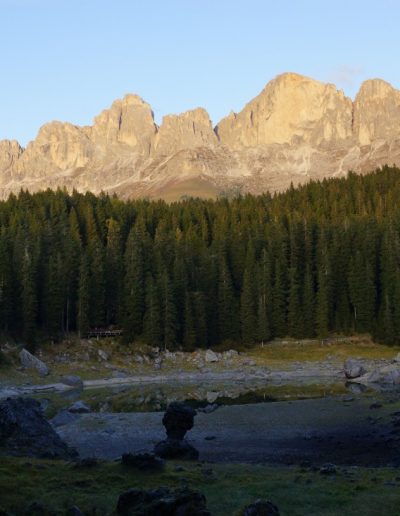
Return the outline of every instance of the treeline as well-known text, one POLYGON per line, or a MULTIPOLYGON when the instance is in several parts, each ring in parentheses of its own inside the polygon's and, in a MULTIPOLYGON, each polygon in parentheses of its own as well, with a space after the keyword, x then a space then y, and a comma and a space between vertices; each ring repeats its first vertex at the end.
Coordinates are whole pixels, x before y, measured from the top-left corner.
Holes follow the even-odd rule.
POLYGON ((350 175, 346 178, 314 182, 278 195, 246 196, 231 200, 206 201, 194 199, 172 204, 142 200, 124 202, 114 197, 50 191, 34 194, 23 192, 0 203, 0 326, 3 332, 16 335, 32 344, 37 337, 57 339, 71 331, 85 335, 89 328, 117 326, 124 329, 124 338, 130 342, 139 340, 169 349, 207 347, 227 341, 248 345, 276 337, 324 337, 330 332, 370 332, 381 341, 397 344, 400 340, 400 169, 385 167, 367 176, 350 175))

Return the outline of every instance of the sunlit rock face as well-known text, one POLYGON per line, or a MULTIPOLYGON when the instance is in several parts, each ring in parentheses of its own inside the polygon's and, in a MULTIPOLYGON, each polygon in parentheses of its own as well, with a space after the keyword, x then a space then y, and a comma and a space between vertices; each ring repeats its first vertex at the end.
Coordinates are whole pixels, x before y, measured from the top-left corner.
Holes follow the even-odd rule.
POLYGON ((257 97, 247 104, 239 114, 232 113, 218 124, 217 129, 221 142, 235 149, 273 144, 288 144, 297 145, 301 144, 318 145, 324 142, 334 143, 352 137, 352 101, 334 86, 329 84, 325 84, 293 73, 286 73, 272 80, 257 97))
POLYGON ((389 84, 383 80, 375 79, 366 81, 363 83, 356 97, 354 104, 354 133, 360 145, 369 145, 376 140, 383 139, 388 141, 400 137, 400 91, 396 90, 389 84))
POLYGON ((221 192, 238 191, 256 193, 282 190, 293 184, 301 184, 313 179, 342 176, 350 170, 363 173, 385 164, 400 164, 400 92, 384 81, 376 79, 364 82, 354 102, 335 87, 294 73, 285 73, 274 79, 238 113, 231 113, 214 127, 207 112, 200 107, 178 115, 166 115, 159 127, 155 123, 151 107, 137 95, 127 95, 95 117, 93 125, 83 127, 55 121, 44 125, 24 150, 16 141, 0 140, 0 197, 4 198, 10 193, 25 188, 31 191, 61 187, 97 193, 101 191, 115 192, 122 197, 144 197, 174 200, 184 196, 214 197, 221 192))

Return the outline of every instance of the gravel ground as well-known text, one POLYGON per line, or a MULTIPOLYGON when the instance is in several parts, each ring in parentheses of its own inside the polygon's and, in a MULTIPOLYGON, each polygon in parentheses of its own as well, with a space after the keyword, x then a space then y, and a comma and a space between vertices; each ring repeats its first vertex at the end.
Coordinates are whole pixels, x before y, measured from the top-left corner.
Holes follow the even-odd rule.
MULTIPOLYGON (((288 464, 309 461, 313 464, 332 462, 338 464, 373 466, 390 465, 400 465, 400 450, 399 435, 394 424, 400 406, 400 402, 387 401, 383 404, 373 404, 374 398, 361 398, 343 397, 242 405, 224 406, 209 414, 200 413, 196 416, 194 428, 187 435, 188 439, 199 451, 201 460, 216 462, 283 463, 288 464)), ((161 420, 163 413, 123 413, 82 414, 77 420, 57 428, 62 438, 77 449, 82 457, 92 456, 107 459, 116 458, 125 452, 151 451, 154 445, 165 437, 161 420)))

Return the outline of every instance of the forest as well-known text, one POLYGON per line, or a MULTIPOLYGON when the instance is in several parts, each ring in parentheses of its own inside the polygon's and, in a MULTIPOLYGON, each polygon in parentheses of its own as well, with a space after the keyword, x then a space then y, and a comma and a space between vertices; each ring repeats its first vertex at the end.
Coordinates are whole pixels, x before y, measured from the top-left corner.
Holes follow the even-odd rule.
POLYGON ((349 172, 348 177, 314 182, 279 194, 247 195, 232 199, 205 200, 190 199, 170 204, 160 201, 139 200, 123 201, 113 196, 50 190, 33 194, 23 191, 0 203, 0 325, 2 333, 23 340, 31 347, 42 339, 58 340, 73 331, 84 337, 92 328, 121 328, 126 345, 137 342, 168 349, 190 350, 200 347, 251 345, 278 337, 325 337, 331 333, 371 333, 376 340, 391 344, 400 343, 400 169, 387 166, 363 177, 349 172))

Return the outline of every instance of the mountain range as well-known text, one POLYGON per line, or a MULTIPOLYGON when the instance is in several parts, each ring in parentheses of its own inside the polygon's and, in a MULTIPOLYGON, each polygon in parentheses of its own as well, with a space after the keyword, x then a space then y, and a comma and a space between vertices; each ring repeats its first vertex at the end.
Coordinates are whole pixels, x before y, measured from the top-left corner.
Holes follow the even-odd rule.
POLYGON ((55 121, 41 127, 35 139, 24 148, 15 140, 0 140, 0 197, 4 198, 22 188, 33 192, 49 188, 65 187, 69 190, 115 193, 122 198, 143 197, 175 200, 187 196, 214 197, 223 193, 227 195, 242 192, 256 193, 285 190, 290 184, 301 184, 313 179, 345 176, 349 170, 359 173, 367 172, 385 164, 400 164, 400 92, 381 79, 365 80, 353 101, 333 85, 323 83, 295 73, 284 73, 271 80, 261 92, 238 113, 232 112, 214 127, 206 110, 198 108, 176 115, 166 115, 159 126, 155 122, 151 107, 137 95, 129 94, 95 117, 92 126, 81 126, 55 121))

